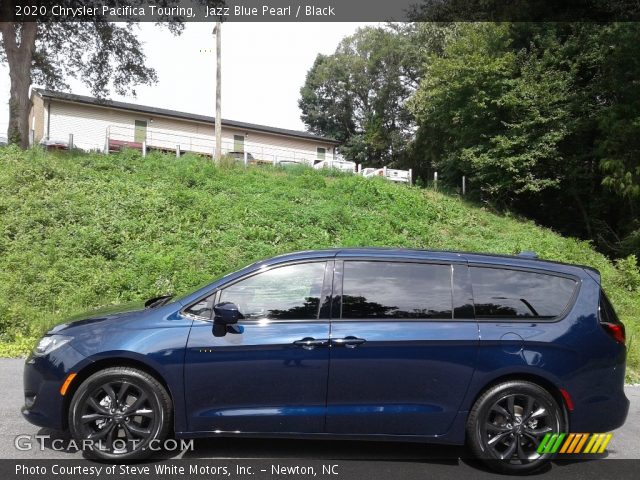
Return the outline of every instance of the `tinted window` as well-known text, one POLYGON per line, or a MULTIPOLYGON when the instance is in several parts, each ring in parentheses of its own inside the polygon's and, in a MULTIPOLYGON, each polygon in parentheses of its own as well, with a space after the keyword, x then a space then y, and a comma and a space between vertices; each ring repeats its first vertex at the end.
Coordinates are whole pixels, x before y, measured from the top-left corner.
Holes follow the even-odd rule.
POLYGON ((373 319, 378 318, 401 319, 434 318, 452 318, 451 265, 434 265, 414 263, 368 262, 353 262, 344 263, 342 307, 342 318, 362 318, 373 319))
POLYGON ((612 305, 604 292, 601 289, 599 308, 600 317, 600 321, 606 323, 611 323, 616 324, 620 322, 612 305))
POLYGON ((325 262, 293 265, 275 268, 258 274, 236 283, 223 290, 220 297, 220 302, 234 302, 245 319, 316 319, 318 315, 325 266, 325 262))
POLYGON ((201 317, 208 318, 212 318, 213 308, 214 303, 215 299, 215 293, 211 295, 186 308, 184 311, 185 313, 201 317))
POLYGON ((475 267, 470 267, 471 273, 476 317, 537 318, 551 318, 561 315, 566 308, 571 299, 576 286, 576 281, 568 278, 544 274, 506 269, 475 267))

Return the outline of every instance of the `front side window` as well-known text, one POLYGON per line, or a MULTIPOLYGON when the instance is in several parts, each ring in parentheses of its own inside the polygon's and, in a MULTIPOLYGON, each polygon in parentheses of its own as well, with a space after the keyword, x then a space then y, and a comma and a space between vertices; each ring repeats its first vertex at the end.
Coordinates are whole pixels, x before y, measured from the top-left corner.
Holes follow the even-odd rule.
POLYGON ((322 147, 318 147, 317 150, 317 160, 325 160, 326 154, 326 149, 322 147))
POLYGON ((342 319, 452 319, 451 265, 389 262, 346 261, 344 267, 342 302, 342 319))
POLYGON ((231 302, 237 305, 243 319, 248 320, 258 319, 309 320, 318 318, 325 266, 325 262, 316 262, 278 267, 240 281, 222 290, 219 302, 231 302))
POLYGON ((475 305, 475 313, 477 318, 532 318, 549 319, 559 316, 564 312, 572 298, 577 284, 575 280, 569 278, 533 272, 494 268, 478 267, 470 267, 475 305))

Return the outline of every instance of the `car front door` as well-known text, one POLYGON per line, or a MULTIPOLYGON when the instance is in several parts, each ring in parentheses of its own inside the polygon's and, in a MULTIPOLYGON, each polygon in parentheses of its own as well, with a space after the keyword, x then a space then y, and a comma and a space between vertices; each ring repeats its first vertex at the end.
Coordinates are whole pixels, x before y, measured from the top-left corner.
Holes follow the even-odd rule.
POLYGON ((334 261, 314 261, 273 267, 256 272, 222 287, 184 310, 184 314, 196 317, 188 340, 185 364, 185 398, 190 431, 253 432, 291 432, 320 433, 324 430, 329 347, 329 304, 334 261), (241 318, 237 324, 227 326, 223 336, 215 336, 212 330, 212 310, 215 303, 231 302, 237 305, 241 318))
POLYGON ((445 433, 452 424, 474 371, 478 347, 478 328, 473 316, 472 298, 466 263, 423 263, 394 261, 346 260, 336 262, 335 286, 332 321, 326 431, 339 434, 436 435, 445 433))

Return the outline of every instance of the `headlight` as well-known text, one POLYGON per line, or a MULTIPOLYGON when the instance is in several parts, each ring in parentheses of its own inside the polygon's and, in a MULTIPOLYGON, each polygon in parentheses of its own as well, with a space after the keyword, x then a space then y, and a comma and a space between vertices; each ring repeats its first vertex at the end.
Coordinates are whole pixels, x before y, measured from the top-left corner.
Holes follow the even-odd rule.
POLYGON ((33 353, 36 356, 43 356, 48 354, 67 343, 71 340, 71 337, 66 336, 62 335, 52 335, 48 336, 44 336, 39 342, 38 345, 34 348, 33 353))

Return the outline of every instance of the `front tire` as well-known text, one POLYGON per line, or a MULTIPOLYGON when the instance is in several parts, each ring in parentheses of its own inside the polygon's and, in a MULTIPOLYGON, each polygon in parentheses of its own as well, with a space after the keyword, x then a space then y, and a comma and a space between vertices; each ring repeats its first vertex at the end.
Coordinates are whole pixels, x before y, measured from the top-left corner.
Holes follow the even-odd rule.
POLYGON ((466 428, 467 440, 473 454, 493 469, 505 473, 522 473, 535 471, 548 464, 553 454, 537 454, 537 448, 545 435, 563 432, 565 428, 562 410, 551 394, 539 385, 525 381, 508 381, 492 387, 483 394, 475 403, 469 415, 466 428))
POLYGON ((70 405, 69 424, 71 434, 78 445, 82 447, 87 455, 95 458, 112 461, 133 460, 147 457, 156 450, 160 449, 170 427, 172 419, 172 403, 167 391, 154 377, 143 371, 128 367, 110 367, 95 373, 86 379, 75 392, 70 405))

